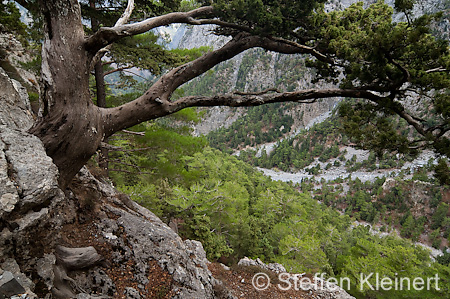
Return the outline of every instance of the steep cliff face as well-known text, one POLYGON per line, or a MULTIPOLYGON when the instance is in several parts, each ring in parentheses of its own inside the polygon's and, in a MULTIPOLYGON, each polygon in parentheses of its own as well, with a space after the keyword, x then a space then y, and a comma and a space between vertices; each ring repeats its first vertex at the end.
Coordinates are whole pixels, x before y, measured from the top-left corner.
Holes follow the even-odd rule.
POLYGON ((217 283, 208 269, 206 256, 201 244, 197 241, 183 240, 157 217, 108 185, 95 179, 86 169, 82 170, 65 192, 57 186, 58 170, 46 153, 40 140, 27 132, 33 122, 26 93, 17 81, 12 81, 0 67, 0 298, 26 293, 29 298, 98 298, 102 296, 113 296, 117 298, 152 298, 156 296, 180 298, 214 298, 214 287, 217 283))
POLYGON ((19 81, 29 89, 34 90, 38 90, 38 81, 35 75, 31 72, 21 67, 21 63, 26 63, 31 61, 32 57, 27 52, 24 48, 22 44, 15 38, 13 34, 5 33, 0 33, 0 65, 7 74, 12 78, 19 81))
MULTIPOLYGON (((238 55, 229 61, 223 63, 201 77, 194 80, 185 87, 187 92, 204 93, 221 93, 232 92, 237 90, 249 92, 262 90, 275 87, 281 90, 296 90, 309 88, 313 86, 310 82, 313 75, 304 65, 304 59, 300 56, 289 56, 271 52, 267 52, 260 49, 252 49, 238 55)), ((246 108, 215 107, 206 109, 206 114, 201 123, 194 125, 194 131, 196 135, 205 135, 221 127, 227 127, 240 117, 245 114, 246 108)), ((207 45, 213 49, 217 49, 227 42, 228 38, 215 36, 212 32, 213 26, 195 26, 187 29, 178 29, 185 32, 178 45, 181 48, 194 48, 207 45)), ((304 105, 298 105, 292 109, 286 110, 286 114, 295 115, 302 115, 302 120, 298 118, 293 127, 292 132, 304 127, 309 121, 329 111, 336 103, 338 99, 327 99, 314 104, 304 105)), ((326 87, 331 85, 323 83, 319 86, 326 87)))
POLYGON ((26 94, 22 92, 19 83, 10 79, 2 69, 0 75, 1 104, 0 111, 0 248, 0 272, 9 271, 21 280, 21 285, 27 290, 34 289, 34 283, 29 279, 23 279, 24 275, 19 271, 19 263, 24 266, 34 262, 36 253, 54 242, 54 235, 58 235, 58 228, 62 223, 60 217, 55 217, 50 221, 50 211, 62 206, 63 192, 57 188, 57 170, 45 152, 40 140, 25 131, 31 126, 32 121, 26 94), (41 237, 45 228, 54 227, 55 229, 52 235, 41 237))

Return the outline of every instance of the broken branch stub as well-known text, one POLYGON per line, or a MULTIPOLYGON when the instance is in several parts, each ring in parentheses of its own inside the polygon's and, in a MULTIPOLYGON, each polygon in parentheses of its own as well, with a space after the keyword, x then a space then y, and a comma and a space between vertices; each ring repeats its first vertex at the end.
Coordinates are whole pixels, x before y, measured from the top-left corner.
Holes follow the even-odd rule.
POLYGON ((57 261, 67 269, 80 269, 88 267, 96 263, 102 259, 102 258, 97 252, 95 248, 91 246, 87 247, 77 248, 70 248, 62 246, 57 246, 56 251, 57 261))

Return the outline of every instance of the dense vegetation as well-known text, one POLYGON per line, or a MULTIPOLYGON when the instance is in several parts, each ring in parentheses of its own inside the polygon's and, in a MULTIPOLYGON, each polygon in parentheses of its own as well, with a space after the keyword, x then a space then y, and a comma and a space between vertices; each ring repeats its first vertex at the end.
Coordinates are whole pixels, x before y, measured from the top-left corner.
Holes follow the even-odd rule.
POLYGON ((339 133, 336 126, 336 121, 328 121, 315 125, 311 130, 302 132, 294 137, 290 137, 282 140, 277 143, 269 155, 264 148, 259 155, 255 150, 244 151, 240 153, 240 158, 257 166, 268 168, 278 168, 284 171, 294 171, 308 167, 317 157, 321 162, 325 162, 332 158, 336 158, 341 155, 338 144, 342 137, 339 133))
POLYGON ((0 4, 0 32, 11 32, 16 33, 19 35, 25 35, 27 26, 20 20, 21 15, 19 10, 13 2, 9 2, 1 1, 0 4))
MULTIPOLYGON (((401 236, 416 241, 424 241, 439 249, 450 240, 450 217, 447 218, 448 204, 442 201, 442 195, 448 193, 448 188, 440 185, 448 185, 448 163, 446 159, 441 159, 437 165, 433 160, 423 167, 418 169, 405 169, 400 172, 394 182, 383 190, 382 185, 386 182, 386 178, 369 181, 362 183, 359 179, 353 180, 349 177, 345 177, 329 182, 306 179, 301 183, 301 190, 310 193, 312 197, 328 206, 335 208, 356 219, 378 225, 381 232, 390 231, 395 228, 399 231, 401 236), (426 191, 418 200, 411 190, 422 190, 426 191), (435 215, 439 215, 439 221, 435 222, 435 215)), ((412 160, 416 156, 406 155, 378 154, 374 151, 370 152, 366 159, 358 162, 356 156, 348 155, 346 148, 353 140, 346 135, 342 121, 335 115, 323 122, 315 125, 311 129, 302 132, 294 137, 286 138, 278 142, 269 155, 264 149, 259 151, 251 149, 240 152, 239 159, 264 168, 274 168, 290 172, 303 171, 311 175, 319 175, 325 171, 339 168, 344 169, 347 174, 360 170, 372 172, 381 169, 399 169, 407 162, 412 160)), ((404 130, 404 125, 401 121, 394 127, 405 135, 412 134, 409 130, 404 130)), ((234 131, 245 130, 245 127, 238 128, 240 124, 236 121, 234 131)), ((222 136, 230 130, 220 129, 222 136)), ((215 137, 216 132, 209 133, 209 138, 215 137)))
MULTIPOLYGON (((207 143, 226 152, 278 140, 290 132, 294 119, 285 112, 290 105, 277 104, 250 108, 245 115, 226 129, 221 129, 208 135, 207 139, 189 137, 189 130, 179 120, 199 121, 194 111, 188 110, 171 118, 148 123, 132 128, 145 136, 119 134, 110 142, 119 150, 111 153, 111 178, 118 187, 140 203, 148 207, 166 222, 176 229, 182 237, 201 240, 209 259, 232 263, 245 256, 283 264, 291 272, 326 272, 330 277, 351 277, 350 293, 358 297, 377 298, 445 297, 448 290, 450 260, 446 254, 433 263, 427 251, 395 236, 393 229, 397 228, 402 236, 417 242, 423 233, 429 234, 432 245, 439 249, 450 232, 450 218, 446 216, 448 205, 442 201, 441 187, 431 187, 427 190, 434 195, 423 206, 431 211, 427 218, 411 212, 412 203, 406 193, 412 183, 400 181, 390 189, 384 191, 385 178, 366 184, 358 180, 344 180, 322 184, 320 189, 314 180, 304 182, 296 188, 289 184, 271 181, 243 161, 262 167, 292 171, 304 169, 317 160, 323 164, 328 163, 323 168, 345 165, 348 171, 401 167, 410 157, 398 156, 372 152, 366 161, 357 162, 355 157, 348 158, 338 145, 347 145, 359 137, 347 130, 351 138, 347 137, 341 119, 334 117, 292 138, 287 138, 279 142, 271 154, 241 151, 240 160, 210 148, 207 143), (440 292, 434 290, 419 292, 377 292, 367 288, 358 291, 360 273, 368 274, 374 272, 394 278, 401 272, 402 277, 430 277, 438 273, 441 279, 440 292), (380 232, 392 232, 386 237, 375 236, 366 226, 352 226, 352 219, 381 225, 380 232), (349 186, 348 192, 342 192, 345 183, 349 186), (428 233, 424 231, 425 225, 431 229, 428 233), (345 211, 343 216, 337 210, 345 211)), ((183 87, 187 95, 198 94, 212 95, 218 92, 228 92, 230 87, 219 79, 228 74, 231 63, 225 63, 183 87)), ((278 81, 279 87, 293 90, 299 78, 291 76, 302 72, 303 62, 294 60, 278 61, 278 67, 288 65, 298 69, 291 74, 285 73, 278 81)), ((242 90, 249 88, 244 81, 258 59, 257 52, 244 55, 238 74, 236 88, 242 90)), ((427 173, 434 168, 430 165, 429 169, 424 169, 413 178, 429 181, 427 173)), ((392 127, 399 132, 405 125, 401 120, 392 127)), ((317 165, 308 169, 311 174, 318 174, 321 170, 317 165)), ((341 107, 342 115, 351 108, 351 102, 341 107)), ((261 51, 262 61, 268 63, 268 57, 261 51)), ((405 136, 411 133, 408 129, 400 133, 405 136)))
MULTIPOLYGON (((359 162, 356 161, 356 157, 348 157, 347 153, 344 147, 353 144, 353 139, 348 136, 343 128, 343 121, 336 114, 322 122, 314 125, 308 130, 304 130, 295 136, 286 138, 278 142, 269 154, 264 148, 260 152, 252 149, 240 152, 240 158, 256 166, 267 168, 277 168, 284 171, 294 172, 304 169, 310 165, 316 160, 322 163, 326 163, 323 169, 345 165, 348 172, 352 172, 362 169, 370 171, 377 169, 384 169, 397 167, 400 168, 406 161, 410 161, 415 156, 411 155, 394 155, 390 153, 377 153, 372 150, 366 160, 359 162)), ((320 173, 321 169, 319 163, 313 167, 309 168, 309 172, 316 175, 320 173)), ((409 130, 403 129, 404 124, 401 120, 395 128, 406 131, 402 134, 409 134, 409 130)), ((210 140, 213 140, 217 132, 209 133, 210 140)), ((221 135, 225 135, 229 130, 222 129, 221 135)), ((212 147, 216 145, 216 142, 211 142, 212 147)), ((247 131, 240 135, 246 136, 247 131)), ((250 142, 243 140, 244 144, 250 142)), ((239 123, 235 125, 239 128, 239 123)))
POLYGON ((222 150, 243 148, 247 146, 254 146, 268 142, 276 141, 290 131, 294 119, 289 115, 285 115, 286 105, 280 104, 275 104, 268 106, 260 106, 247 109, 246 114, 235 122, 228 128, 221 128, 208 134, 208 140, 212 146, 222 150))
MULTIPOLYGON (((370 273, 374 271, 392 278, 399 272, 404 277, 422 276, 427 277, 439 273, 442 280, 440 287, 447 291, 449 275, 448 263, 444 265, 431 261, 427 251, 395 236, 379 237, 371 233, 367 227, 359 226, 352 229, 352 221, 348 215, 341 215, 334 209, 319 203, 307 194, 298 192, 293 186, 285 183, 272 181, 244 162, 206 146, 198 147, 185 156, 177 150, 172 151, 169 144, 168 150, 172 153, 173 160, 167 162, 177 168, 183 168, 175 181, 166 174, 133 182, 127 179, 122 180, 118 187, 132 196, 136 201, 150 208, 167 223, 176 226, 181 236, 202 241, 209 259, 214 260, 220 259, 230 263, 244 256, 258 257, 267 262, 280 262, 290 271, 299 273, 305 271, 310 273, 324 272, 333 277, 350 277, 352 282, 350 292, 360 297, 397 298, 408 298, 412 295, 427 298, 445 297, 446 291, 438 292, 375 292, 369 288, 356 292, 360 273, 370 273)), ((350 193, 355 193, 347 200, 359 203, 358 195, 365 198, 364 185, 356 182, 350 193)), ((180 140, 187 138, 196 143, 197 138, 173 134, 172 144, 178 144, 180 140)), ((130 175, 122 172, 121 177, 130 175)), ((381 186, 382 180, 374 185, 381 186)), ((168 146, 161 139, 161 145, 168 146)), ((157 148, 159 143, 153 143, 157 148)))
MULTIPOLYGON (((177 116, 166 122, 158 121, 135 127, 133 131, 145 132, 145 136, 126 134, 111 140, 112 144, 122 150, 111 154, 117 162, 112 162, 111 177, 117 186, 138 202, 149 208, 184 237, 202 241, 209 259, 232 263, 243 257, 260 258, 266 262, 280 262, 291 272, 323 272, 332 277, 351 277, 350 293, 360 298, 410 298, 416 296, 423 298, 445 298, 448 287, 450 266, 447 255, 440 257, 437 262, 432 262, 427 251, 397 237, 391 229, 399 228, 402 236, 416 240, 426 223, 434 231, 439 231, 439 236, 433 236, 441 243, 440 233, 449 235, 449 218, 445 216, 446 204, 442 201, 440 188, 432 188, 428 191, 436 193, 429 204, 435 207, 429 221, 408 212, 409 204, 404 193, 409 187, 404 183, 386 190, 382 189, 385 179, 364 183, 358 180, 348 181, 349 191, 343 194, 343 181, 331 182, 316 190, 317 182, 307 181, 296 187, 286 183, 272 181, 243 161, 208 147, 204 137, 190 137, 188 128, 179 120, 198 121, 195 111, 189 110, 185 114, 177 116), (377 292, 367 287, 359 291, 360 273, 371 274, 374 270, 393 279, 401 273, 401 277, 432 277, 438 272, 442 291, 404 292, 395 291, 377 292), (392 233, 385 237, 374 235, 367 226, 352 226, 352 219, 375 223, 385 223, 379 230, 392 233), (373 203, 372 196, 377 196, 381 199, 373 203), (341 215, 337 210, 346 210, 341 215)), ((430 179, 417 173, 415 179, 430 179)))
MULTIPOLYGON (((447 215, 449 207, 447 203, 442 200, 442 194, 448 194, 448 187, 442 187, 436 184, 421 183, 418 175, 407 181, 398 176, 395 180, 391 179, 387 184, 385 178, 378 179, 373 182, 368 181, 363 183, 358 179, 346 182, 349 188, 348 192, 343 192, 343 181, 323 184, 321 189, 313 190, 313 198, 320 201, 326 205, 340 210, 351 216, 356 220, 364 221, 376 225, 380 232, 390 232, 396 228, 402 237, 410 239, 415 242, 429 240, 430 245, 438 249, 443 249, 442 243, 447 243, 450 239, 450 219, 447 215), (423 192, 418 196, 412 192, 423 192), (388 186, 384 187, 385 182, 388 186)), ((307 181, 301 184, 305 190, 311 190, 313 186, 307 181)))

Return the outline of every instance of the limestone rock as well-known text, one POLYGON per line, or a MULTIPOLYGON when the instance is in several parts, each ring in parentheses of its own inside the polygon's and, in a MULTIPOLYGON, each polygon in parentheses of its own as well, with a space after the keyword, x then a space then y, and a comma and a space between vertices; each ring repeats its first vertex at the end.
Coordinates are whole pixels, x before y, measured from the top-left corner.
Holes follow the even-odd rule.
POLYGON ((271 263, 267 264, 263 263, 258 257, 256 260, 249 259, 248 257, 245 257, 239 261, 237 265, 244 266, 256 266, 261 268, 265 270, 272 271, 276 273, 284 273, 287 271, 286 270, 283 265, 276 263, 271 263))
POLYGON ((20 41, 15 38, 14 34, 4 32, 0 32, 0 56, 2 60, 2 66, 7 67, 10 77, 20 81, 21 85, 25 85, 29 88, 37 91, 39 88, 35 74, 23 68, 21 64, 29 62, 33 59, 27 52, 24 48, 20 41))
POLYGON ((139 293, 136 289, 129 287, 127 287, 125 293, 126 297, 130 299, 141 299, 141 297, 139 293))
POLYGON ((19 195, 20 195, 19 208, 26 209, 39 205, 59 195, 60 191, 57 184, 58 172, 50 157, 47 156, 41 141, 36 137, 25 132, 0 127, 0 139, 4 145, 4 154, 8 163, 8 167, 10 179, 14 184, 19 195))
POLYGON ((33 122, 30 105, 28 101, 28 96, 23 90, 21 86, 17 81, 10 79, 4 70, 0 67, 0 111, 3 111, 0 115, 0 125, 6 126, 11 129, 19 129, 26 130, 31 127, 33 122))
POLYGON ((0 298, 4 298, 7 296, 17 295, 25 292, 25 290, 21 285, 16 279, 11 272, 7 271, 6 271, 1 275, 0 276, 0 298))
POLYGON ((22 273, 19 266, 15 260, 11 258, 4 261, 0 266, 0 268, 4 270, 2 277, 0 280, 0 294, 8 295, 9 296, 21 294, 26 294, 28 298, 35 298, 36 295, 31 291, 35 286, 33 282, 26 275, 22 273))

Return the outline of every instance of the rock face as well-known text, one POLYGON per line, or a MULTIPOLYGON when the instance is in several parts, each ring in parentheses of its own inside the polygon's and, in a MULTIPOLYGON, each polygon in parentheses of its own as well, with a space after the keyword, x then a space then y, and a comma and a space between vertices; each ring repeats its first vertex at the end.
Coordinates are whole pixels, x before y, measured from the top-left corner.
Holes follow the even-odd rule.
POLYGON ((0 85, 2 88, 0 95, 0 109, 2 112, 0 116, 0 125, 7 127, 10 129, 26 130, 31 126, 33 122, 30 111, 31 110, 26 90, 21 85, 18 81, 9 78, 6 72, 0 67, 0 85))
POLYGON ((12 78, 21 82, 21 84, 32 90, 36 91, 39 89, 37 77, 31 72, 21 67, 21 63, 26 63, 31 61, 31 57, 24 48, 22 44, 10 33, 0 32, 0 67, 4 69, 8 74, 12 78))
POLYGON ((33 122, 26 93, 17 81, 11 80, 0 67, 0 298, 26 293, 26 298, 152 298, 156 297, 191 298, 213 298, 215 281, 208 269, 206 256, 201 243, 182 239, 151 212, 135 203, 108 184, 98 181, 84 168, 64 193, 57 185, 58 170, 46 153, 40 140, 27 132, 33 122))
MULTIPOLYGON (((237 90, 246 92, 263 90, 269 88, 276 88, 280 90, 300 90, 314 87, 311 80, 314 74, 304 66, 304 58, 300 56, 285 55, 273 52, 266 52, 259 49, 250 49, 215 67, 207 76, 212 76, 212 85, 208 87, 208 93, 221 93, 232 92, 237 90)), ((202 121, 194 125, 194 135, 205 135, 222 127, 226 128, 246 113, 246 108, 212 107, 207 109, 202 121)), ((212 35, 213 26, 209 25, 191 27, 189 28, 181 27, 177 30, 184 33, 177 47, 191 49, 206 45, 213 49, 217 49, 224 45, 229 39, 212 35)), ((314 103, 297 105, 293 108, 287 109, 285 113, 291 115, 295 120, 291 133, 305 127, 309 121, 333 109, 339 99, 325 99, 314 103)), ((192 80, 192 87, 199 85, 203 77, 192 80)), ((333 85, 326 83, 314 84, 314 86, 331 87, 333 85)))

